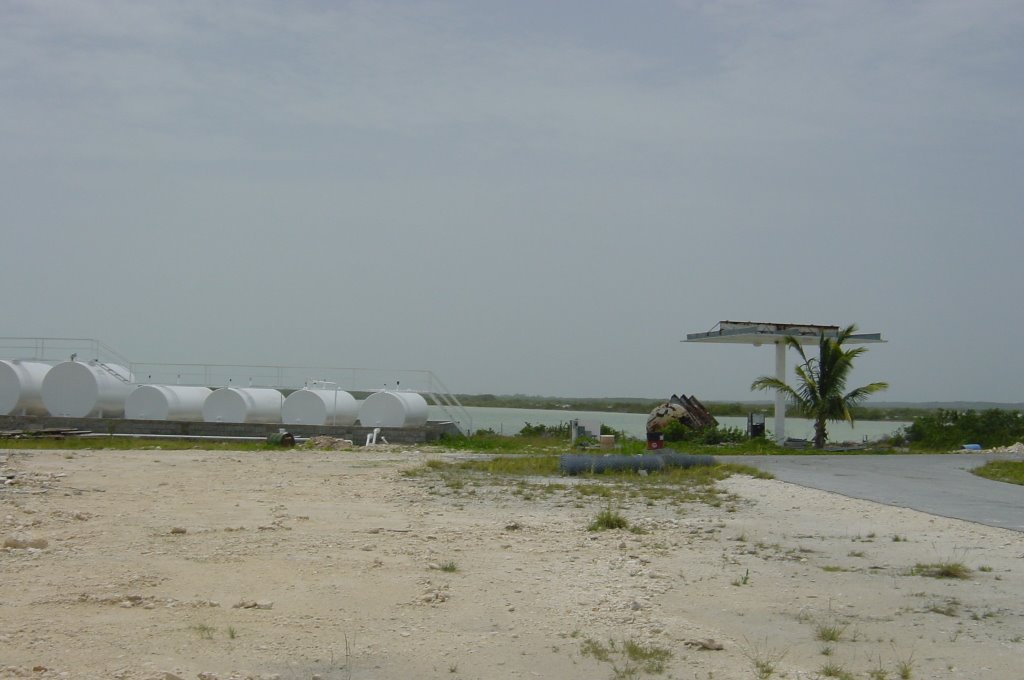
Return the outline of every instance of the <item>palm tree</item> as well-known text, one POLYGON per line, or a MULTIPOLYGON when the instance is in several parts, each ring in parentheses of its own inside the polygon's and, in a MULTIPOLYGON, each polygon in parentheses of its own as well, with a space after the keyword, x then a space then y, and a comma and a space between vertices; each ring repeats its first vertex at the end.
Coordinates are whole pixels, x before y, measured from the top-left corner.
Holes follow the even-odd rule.
POLYGON ((814 420, 814 445, 818 450, 824 447, 827 436, 827 421, 846 421, 853 425, 854 421, 851 409, 873 394, 887 389, 889 385, 885 382, 875 382, 844 393, 854 359, 868 350, 862 347, 847 349, 842 344, 858 329, 852 324, 840 331, 836 337, 827 337, 822 333, 819 339, 819 353, 817 358, 808 358, 798 340, 792 336, 786 336, 784 342, 798 352, 803 362, 795 368, 799 384, 796 389, 773 377, 761 376, 750 385, 752 390, 773 390, 783 393, 800 414, 814 420))

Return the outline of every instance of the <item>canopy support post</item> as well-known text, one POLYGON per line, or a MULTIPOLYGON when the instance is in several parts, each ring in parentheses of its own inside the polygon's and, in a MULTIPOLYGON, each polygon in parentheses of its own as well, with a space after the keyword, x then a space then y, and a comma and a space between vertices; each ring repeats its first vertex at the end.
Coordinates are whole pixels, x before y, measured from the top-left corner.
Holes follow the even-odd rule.
MULTIPOLYGON (((786 438, 785 433, 785 396, 782 391, 776 389, 774 407, 774 432, 776 441, 780 446, 784 444, 786 438)), ((785 382, 786 346, 785 342, 779 341, 775 341, 775 352, 776 356, 775 365, 775 376, 778 381, 785 382)))

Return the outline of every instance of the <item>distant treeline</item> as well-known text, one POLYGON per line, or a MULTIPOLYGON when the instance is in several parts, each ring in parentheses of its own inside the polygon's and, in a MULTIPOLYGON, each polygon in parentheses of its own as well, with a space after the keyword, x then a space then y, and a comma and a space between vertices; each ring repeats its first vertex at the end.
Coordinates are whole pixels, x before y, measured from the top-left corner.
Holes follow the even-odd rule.
MULTIPOLYGON (((649 413, 666 400, 637 398, 571 398, 523 395, 457 394, 458 400, 465 406, 503 408, 515 408, 549 410, 566 410, 629 413, 649 413)), ((857 420, 894 421, 910 421, 917 417, 933 413, 937 408, 910 406, 887 405, 883 407, 862 406, 854 409, 854 415, 857 420)), ((774 409, 772 403, 758 402, 703 402, 713 415, 745 417, 749 413, 773 414, 774 409)))

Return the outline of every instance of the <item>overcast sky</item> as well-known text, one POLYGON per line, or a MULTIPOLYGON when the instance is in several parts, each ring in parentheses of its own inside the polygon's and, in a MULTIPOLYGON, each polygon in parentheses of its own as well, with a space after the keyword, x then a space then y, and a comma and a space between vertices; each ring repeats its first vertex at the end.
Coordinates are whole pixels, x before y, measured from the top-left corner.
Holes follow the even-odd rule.
POLYGON ((1024 401, 1024 9, 1018 0, 891 2, 638 1, 264 2, 7 0, 0 5, 0 202, 3 248, 1 336, 97 337, 137 361, 431 368, 456 392, 659 397, 681 391, 712 401, 771 397, 748 391, 752 379, 775 370, 772 349, 680 343, 687 333, 708 331, 721 319, 858 325, 887 339, 859 360, 850 386, 886 379, 892 388, 880 399, 1024 401))

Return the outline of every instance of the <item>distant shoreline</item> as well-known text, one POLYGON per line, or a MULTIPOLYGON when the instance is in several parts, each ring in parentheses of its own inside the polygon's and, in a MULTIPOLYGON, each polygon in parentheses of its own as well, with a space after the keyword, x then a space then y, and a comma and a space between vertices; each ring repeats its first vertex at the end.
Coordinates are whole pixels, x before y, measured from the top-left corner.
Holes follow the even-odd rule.
MULTIPOLYGON (((556 411, 563 410, 629 413, 648 413, 666 399, 619 397, 591 398, 523 395, 465 394, 455 394, 456 398, 465 406, 546 410, 556 411)), ((974 402, 959 401, 955 402, 877 402, 855 408, 854 415, 857 420, 909 421, 918 416, 926 415, 940 409, 981 411, 995 409, 1018 411, 1024 409, 1024 403, 974 402)), ((744 401, 730 402, 701 400, 714 416, 745 416, 750 412, 769 414, 773 413, 773 403, 769 401, 744 401)))

